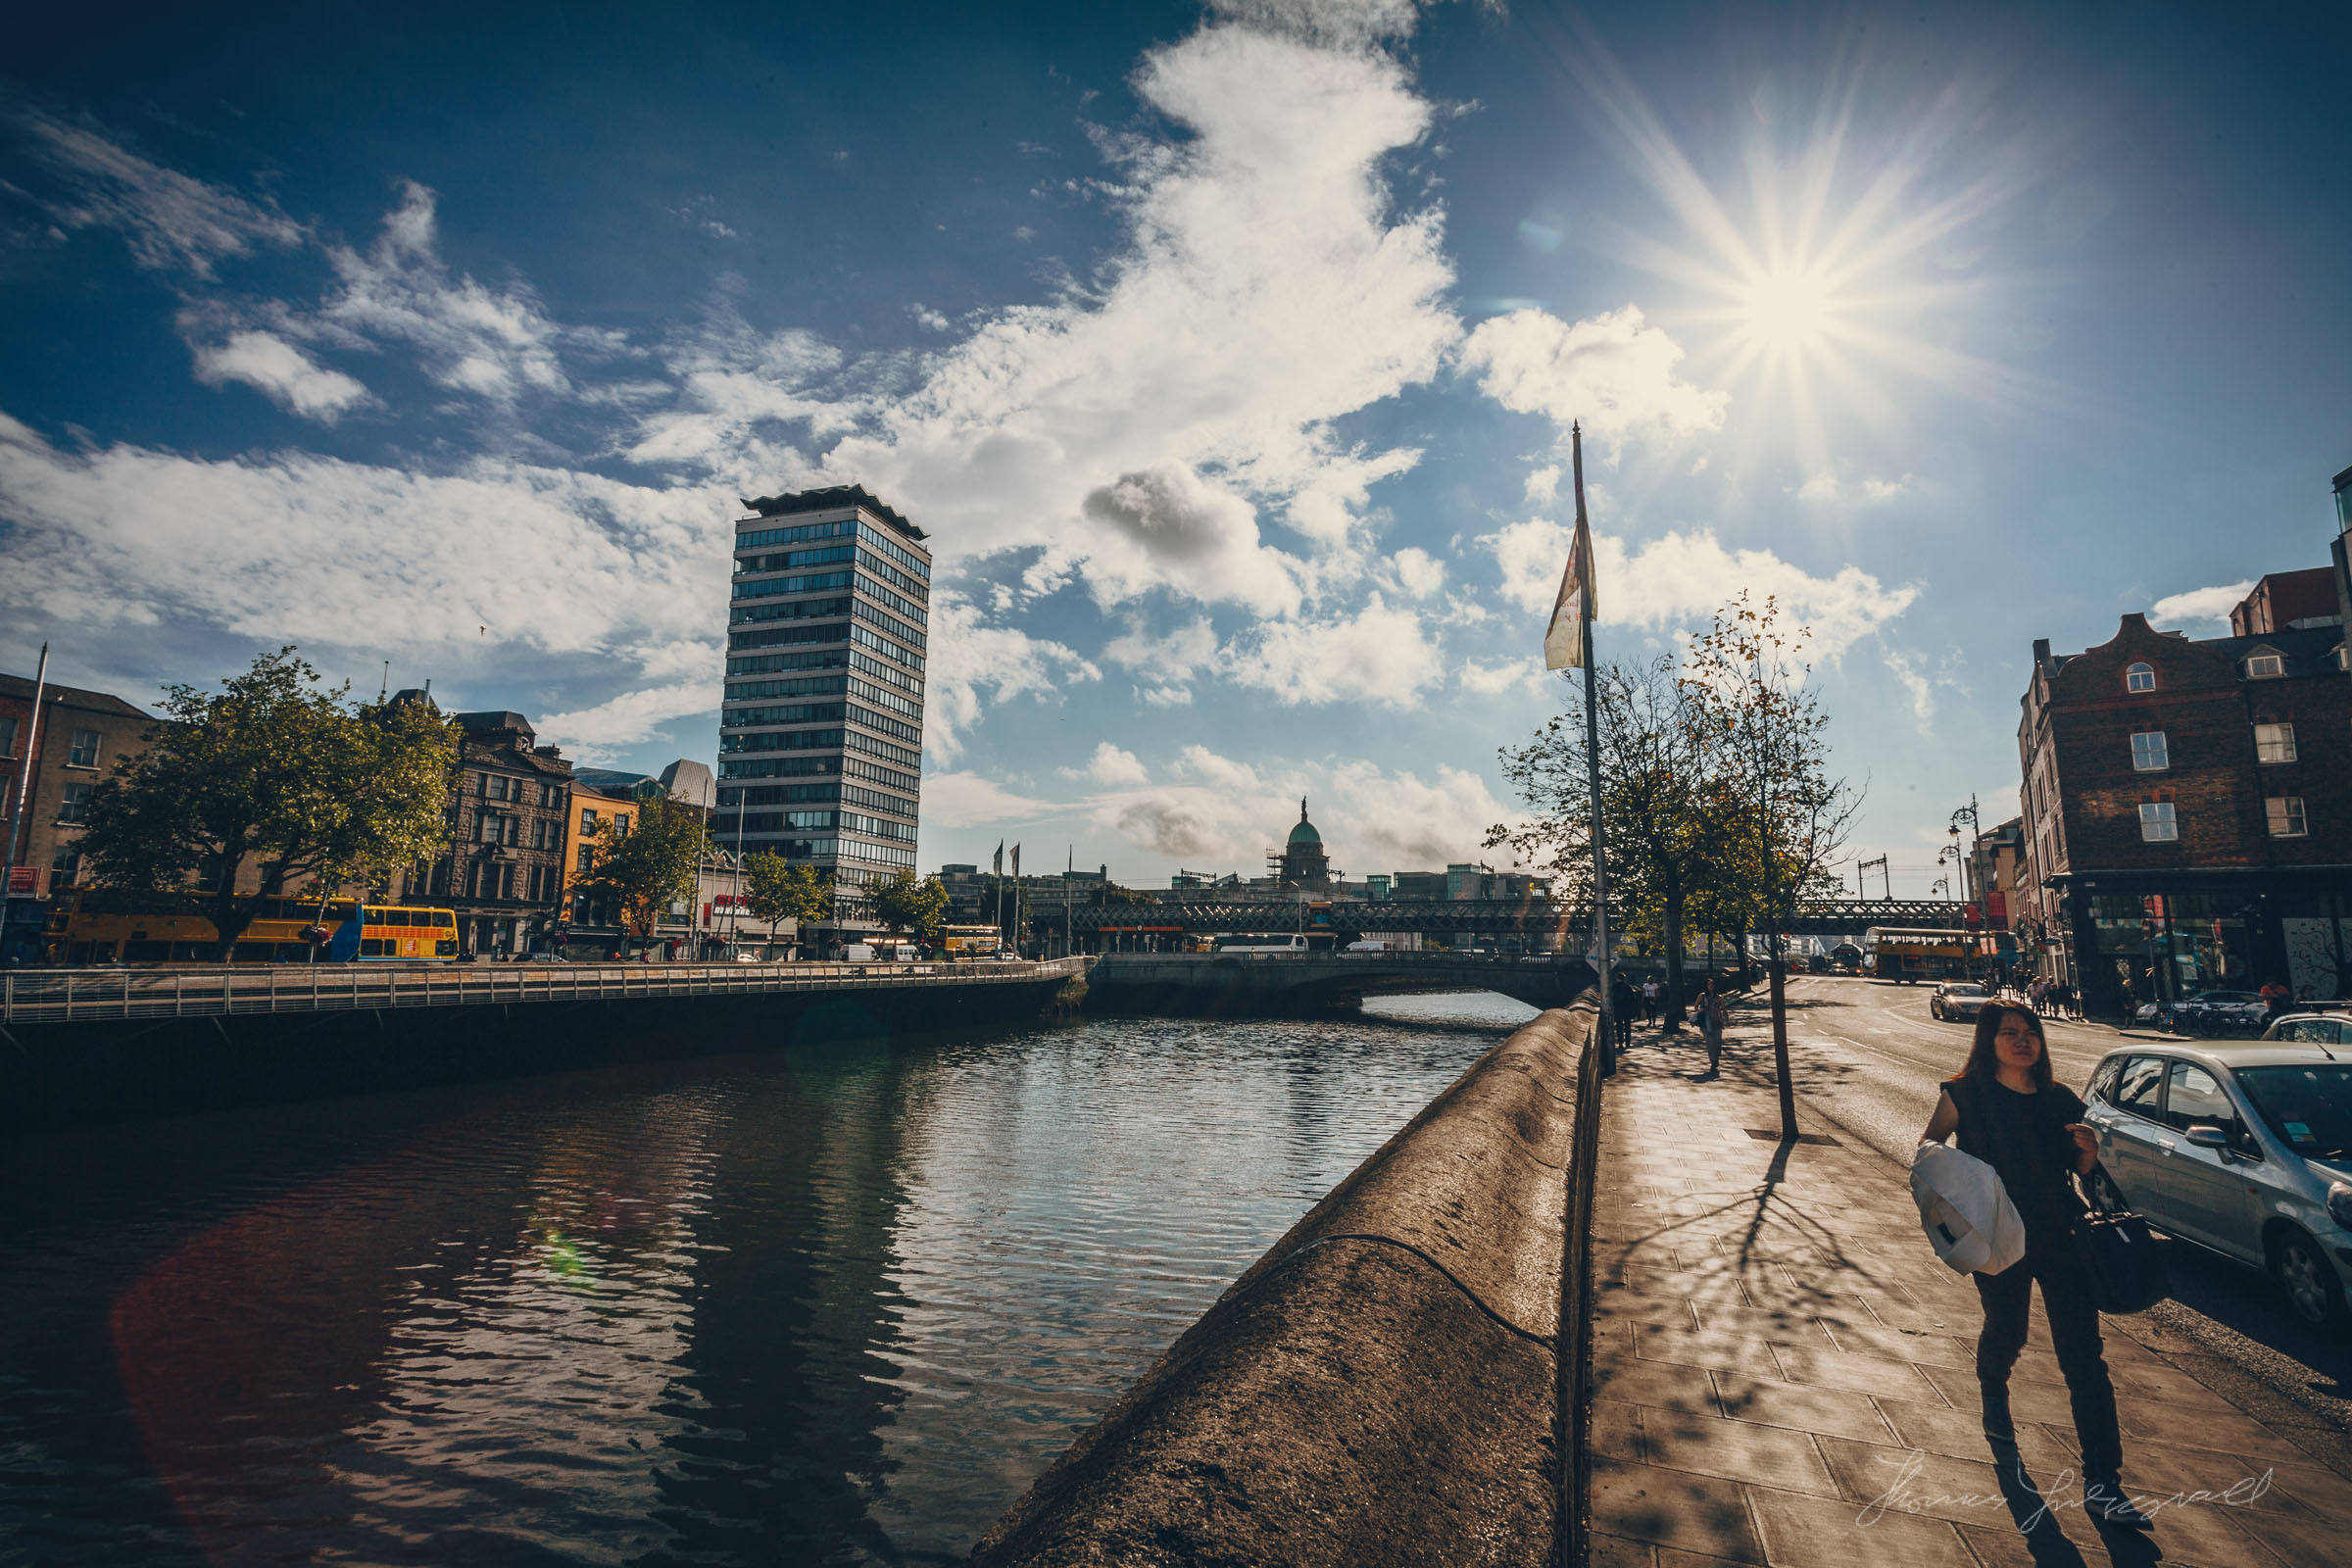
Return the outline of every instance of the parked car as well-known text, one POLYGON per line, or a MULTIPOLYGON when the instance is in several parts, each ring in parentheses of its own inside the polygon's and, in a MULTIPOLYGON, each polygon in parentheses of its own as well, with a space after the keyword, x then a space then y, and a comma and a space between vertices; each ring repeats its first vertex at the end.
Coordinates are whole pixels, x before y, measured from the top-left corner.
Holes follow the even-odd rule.
POLYGON ((2352 1055, 2333 1054, 2322 1041, 2283 1040, 2229 1046, 2136 1043, 2104 1055, 2088 1083, 2086 1120, 2098 1138, 2101 1179, 2158 1231, 2271 1274, 2298 1318, 2316 1326, 2344 1327, 2352 1267, 2352 1055))
POLYGON ((2299 1012, 2282 1015, 2260 1036, 2264 1042, 2300 1042, 2328 1047, 2340 1045, 2352 1048, 2352 1015, 2315 1012, 2299 1012))
POLYGON ((1980 984, 1964 982, 1944 982, 1937 985, 1931 998, 1930 1009, 1932 1017, 1946 1021, 1973 1021, 1990 998, 1986 988, 1980 984))
POLYGON ((2211 1035, 2233 1035, 2254 1036, 2260 1034, 2270 1021, 2270 1008, 2258 993, 2229 990, 2205 990, 2175 1001, 2170 1007, 2170 1022, 2176 1032, 2211 1035))

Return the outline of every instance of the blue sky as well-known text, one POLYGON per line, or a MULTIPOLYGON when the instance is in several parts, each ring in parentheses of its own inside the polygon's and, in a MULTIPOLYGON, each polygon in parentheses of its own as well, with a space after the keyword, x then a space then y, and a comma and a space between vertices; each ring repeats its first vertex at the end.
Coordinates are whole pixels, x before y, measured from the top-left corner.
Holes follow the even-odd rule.
POLYGON ((1254 0, 1202 8, 313 8, 224 26, 180 10, 32 17, 0 79, 0 667, 25 672, 47 639, 58 677, 148 701, 166 680, 215 680, 284 641, 358 687, 431 683, 447 707, 521 709, 576 758, 642 769, 713 753, 733 497, 863 481, 929 528, 940 557, 922 862, 982 859, 1001 837, 1149 883, 1175 867, 1253 871, 1305 796, 1349 875, 1467 858, 1508 810, 1494 755, 1572 698, 1535 665, 1570 516, 1565 429, 1584 419, 1606 659, 1656 654, 1740 588, 1776 593, 1812 626, 1840 763, 1870 791, 1856 854, 1890 854, 1897 890, 1924 891, 1952 806, 2015 808, 2017 702, 2034 637, 2070 650, 2105 640, 2127 609, 2212 636, 2235 583, 2327 561, 2329 476, 2352 462, 2352 125, 2342 8, 1651 6, 1614 9, 1254 0))

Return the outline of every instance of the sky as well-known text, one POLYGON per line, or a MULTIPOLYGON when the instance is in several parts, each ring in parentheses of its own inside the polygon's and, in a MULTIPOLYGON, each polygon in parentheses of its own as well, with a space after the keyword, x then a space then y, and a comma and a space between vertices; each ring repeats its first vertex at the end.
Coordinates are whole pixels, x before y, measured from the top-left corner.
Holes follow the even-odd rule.
POLYGON ((151 704, 167 682, 215 683, 284 643, 362 694, 429 682, 445 709, 517 709, 576 760, 644 771, 713 755, 737 498, 860 482, 926 529, 938 560, 920 852, 925 870, 1021 841, 1031 870, 1074 860, 1151 886, 1178 868, 1257 875, 1304 798, 1348 877, 1479 858, 1487 826, 1516 815, 1496 756, 1580 699, 1540 654, 1574 514, 1568 427, 1582 421, 1603 662, 1668 656, 1735 593, 1769 594, 1804 625, 1839 768, 1866 791, 1853 857, 1888 856, 1893 892, 1926 893, 1953 808, 2016 810, 2018 704, 2037 636, 2066 652, 2104 642, 2128 611, 2207 637, 2253 577, 2327 564, 2332 475, 2352 461, 2352 100, 2339 79, 2352 18, 2341 6, 1411 5, 1407 0, 1219 0, 1211 5, 245 8, 233 25, 187 8, 58 8, 21 18, 0 70, 0 669, 27 675, 46 641, 54 678, 151 704))

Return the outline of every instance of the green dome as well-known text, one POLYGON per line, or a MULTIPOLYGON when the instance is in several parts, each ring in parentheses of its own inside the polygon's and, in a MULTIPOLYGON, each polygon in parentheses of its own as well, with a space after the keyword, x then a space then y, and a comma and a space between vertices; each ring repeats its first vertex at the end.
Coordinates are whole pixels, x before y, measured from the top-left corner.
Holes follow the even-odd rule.
POLYGON ((1288 843, 1293 846, 1307 844, 1320 846, 1321 840, 1318 830, 1306 819, 1306 802, 1302 798, 1300 821, 1290 831, 1288 843))

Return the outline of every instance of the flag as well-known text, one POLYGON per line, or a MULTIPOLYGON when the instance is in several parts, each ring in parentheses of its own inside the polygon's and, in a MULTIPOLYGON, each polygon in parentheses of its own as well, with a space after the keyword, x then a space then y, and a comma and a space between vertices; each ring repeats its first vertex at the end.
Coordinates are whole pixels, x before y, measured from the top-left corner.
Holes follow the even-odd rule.
POLYGON ((1020 874, 1020 845, 1016 843, 1012 848, 1011 857, 1011 875, 1017 880, 1020 874))
POLYGON ((1572 428, 1576 499, 1576 526, 1572 545, 1544 640, 1545 668, 1549 670, 1582 667, 1584 661, 1584 633, 1595 611, 1592 552, 1581 475, 1581 432, 1572 428))
POLYGON ((1002 840, 995 853, 993 870, 995 874, 1000 876, 1004 873, 1004 845, 1002 840))

